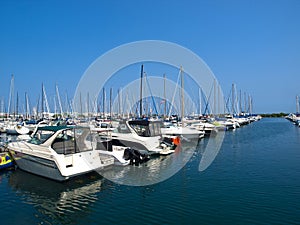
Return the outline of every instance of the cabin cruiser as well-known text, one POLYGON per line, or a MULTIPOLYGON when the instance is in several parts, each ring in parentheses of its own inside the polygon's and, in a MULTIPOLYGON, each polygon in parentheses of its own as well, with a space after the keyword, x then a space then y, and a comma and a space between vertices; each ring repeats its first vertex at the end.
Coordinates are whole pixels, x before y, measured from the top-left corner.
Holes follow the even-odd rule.
POLYGON ((207 136, 211 134, 212 132, 216 131, 215 127, 216 126, 212 124, 205 120, 199 120, 194 122, 192 122, 188 124, 188 127, 190 127, 197 130, 202 131, 204 131, 204 134, 207 136))
POLYGON ((112 122, 108 121, 98 120, 94 120, 96 121, 91 121, 89 124, 89 126, 92 132, 97 132, 97 133, 113 131, 114 129, 112 122))
POLYGON ((106 133, 106 134, 102 132, 99 136, 96 149, 101 151, 102 155, 103 154, 113 155, 119 164, 126 165, 130 163, 143 162, 148 159, 149 156, 154 154, 165 155, 170 154, 174 152, 177 145, 173 141, 173 139, 166 138, 162 138, 161 131, 162 121, 154 121, 143 119, 133 119, 135 120, 120 121, 118 127, 114 131, 106 133))
POLYGON ((45 126, 41 127, 38 127, 33 134, 31 139, 27 141, 10 142, 7 147, 18 167, 25 171, 59 181, 67 180, 72 177, 97 170, 113 164, 113 157, 103 156, 94 148, 90 129, 86 127, 50 126, 45 126))
POLYGON ((6 133, 12 135, 20 135, 18 134, 22 135, 27 134, 29 133, 29 129, 28 128, 24 126, 24 122, 12 121, 8 121, 10 122, 7 122, 6 126, 5 130, 6 128, 6 133))
POLYGON ((162 134, 165 136, 179 136, 183 138, 181 139, 188 140, 199 139, 203 138, 205 133, 203 130, 199 130, 193 127, 188 126, 186 127, 179 126, 176 124, 169 122, 165 122, 163 127, 161 129, 162 134))

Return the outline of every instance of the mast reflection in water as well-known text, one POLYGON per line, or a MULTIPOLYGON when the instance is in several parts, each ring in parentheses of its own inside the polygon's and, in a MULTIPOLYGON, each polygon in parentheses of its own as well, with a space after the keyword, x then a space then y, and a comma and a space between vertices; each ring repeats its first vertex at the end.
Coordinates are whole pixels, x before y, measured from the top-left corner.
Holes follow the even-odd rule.
POLYGON ((55 224, 59 223, 72 223, 77 222, 78 218, 89 212, 89 208, 93 207, 93 203, 98 199, 97 193, 100 192, 103 178, 96 173, 93 173, 86 175, 61 183, 37 176, 28 173, 20 170, 17 170, 10 174, 9 180, 9 184, 16 193, 23 203, 31 205, 41 214, 34 216, 38 217, 42 216, 45 218, 39 218, 43 221, 47 221, 52 224, 54 222, 55 224))

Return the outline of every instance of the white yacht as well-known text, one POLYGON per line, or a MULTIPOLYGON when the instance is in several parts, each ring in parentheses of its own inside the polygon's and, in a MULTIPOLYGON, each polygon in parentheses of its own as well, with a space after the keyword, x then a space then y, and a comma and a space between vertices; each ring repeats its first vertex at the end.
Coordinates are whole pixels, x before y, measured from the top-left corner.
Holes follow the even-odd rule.
POLYGON ((75 176, 93 171, 104 167, 113 164, 113 157, 103 156, 94 148, 91 134, 89 128, 81 127, 55 126, 46 126, 42 127, 38 127, 33 134, 31 139, 27 141, 20 141, 9 143, 7 147, 18 167, 23 170, 35 174, 59 181, 63 181, 75 176))
POLYGON ((126 165, 130 163, 141 163, 145 160, 147 160, 149 156, 154 154, 167 155, 172 153, 175 151, 176 145, 174 144, 172 139, 162 138, 161 131, 161 121, 154 121, 138 119, 134 120, 121 121, 118 126, 114 131, 106 133, 101 133, 98 140, 96 149, 102 151, 100 153, 114 156, 117 164, 126 165))
POLYGON ((183 138, 185 140, 191 140, 203 138, 205 133, 203 130, 199 130, 194 127, 185 127, 179 126, 176 124, 169 122, 165 122, 164 125, 165 126, 161 128, 161 132, 163 135, 170 136, 179 136, 183 138))
POLYGON ((89 126, 92 132, 102 133, 103 132, 109 132, 114 130, 115 129, 112 123, 113 122, 107 121, 102 121, 104 120, 96 121, 96 120, 91 122, 90 121, 89 126))
POLYGON ((205 135, 209 135, 214 131, 216 130, 214 125, 205 120, 199 120, 194 122, 193 122, 188 125, 188 126, 192 128, 200 131, 204 131, 205 135))
POLYGON ((6 132, 8 134, 13 135, 17 135, 21 134, 22 135, 27 134, 29 133, 29 129, 24 126, 24 123, 14 120, 6 120, 1 123, 1 129, 0 127, 1 132, 6 132))

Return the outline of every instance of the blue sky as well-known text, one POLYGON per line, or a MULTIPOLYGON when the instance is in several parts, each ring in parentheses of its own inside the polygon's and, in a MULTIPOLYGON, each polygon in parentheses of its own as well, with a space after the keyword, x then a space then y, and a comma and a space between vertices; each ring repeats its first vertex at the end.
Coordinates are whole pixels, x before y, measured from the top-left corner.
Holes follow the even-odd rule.
MULTIPOLYGON (((232 83, 236 84, 237 88, 252 95, 254 106, 254 110, 258 113, 273 112, 288 112, 295 111, 295 96, 300 93, 300 1, 294 0, 264 1, 235 1, 231 0, 195 1, 92 1, 14 1, 2 0, 0 6, 0 97, 5 99, 7 105, 11 73, 15 75, 15 89, 21 97, 27 91, 32 105, 36 102, 41 89, 41 84, 44 83, 49 98, 55 94, 55 83, 59 85, 60 92, 73 96, 76 86, 84 72, 94 60, 109 50, 125 43, 142 40, 160 40, 173 42, 188 48, 201 57, 212 70, 222 86, 225 96, 229 93, 232 83)), ((147 72, 151 73, 148 67, 147 72)))

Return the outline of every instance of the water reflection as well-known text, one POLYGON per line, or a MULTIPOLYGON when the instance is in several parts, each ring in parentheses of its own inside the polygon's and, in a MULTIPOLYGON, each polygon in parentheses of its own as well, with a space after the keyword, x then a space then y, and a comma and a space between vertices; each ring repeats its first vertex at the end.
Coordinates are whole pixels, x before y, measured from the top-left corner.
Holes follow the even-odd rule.
POLYGON ((33 205, 33 206, 38 212, 37 217, 41 217, 42 221, 52 224, 71 223, 75 222, 78 218, 83 216, 92 205, 98 198, 97 192, 100 192, 103 178, 96 173, 81 176, 66 182, 60 183, 37 176, 19 170, 15 170, 9 177, 9 184, 24 203, 33 205))
POLYGON ((204 151, 201 152, 202 156, 199 165, 198 170, 201 172, 207 169, 212 163, 215 159, 220 150, 225 134, 225 132, 224 131, 220 131, 215 135, 210 137, 209 142, 208 140, 206 147, 205 146, 204 151))
POLYGON ((169 178, 176 173, 185 166, 185 164, 189 161, 191 157, 195 152, 197 143, 186 143, 176 150, 173 154, 166 156, 158 156, 139 166, 124 166, 126 167, 119 166, 115 166, 108 170, 99 171, 102 176, 114 182, 121 184, 133 186, 140 186, 151 185, 156 183, 161 182, 169 178))

